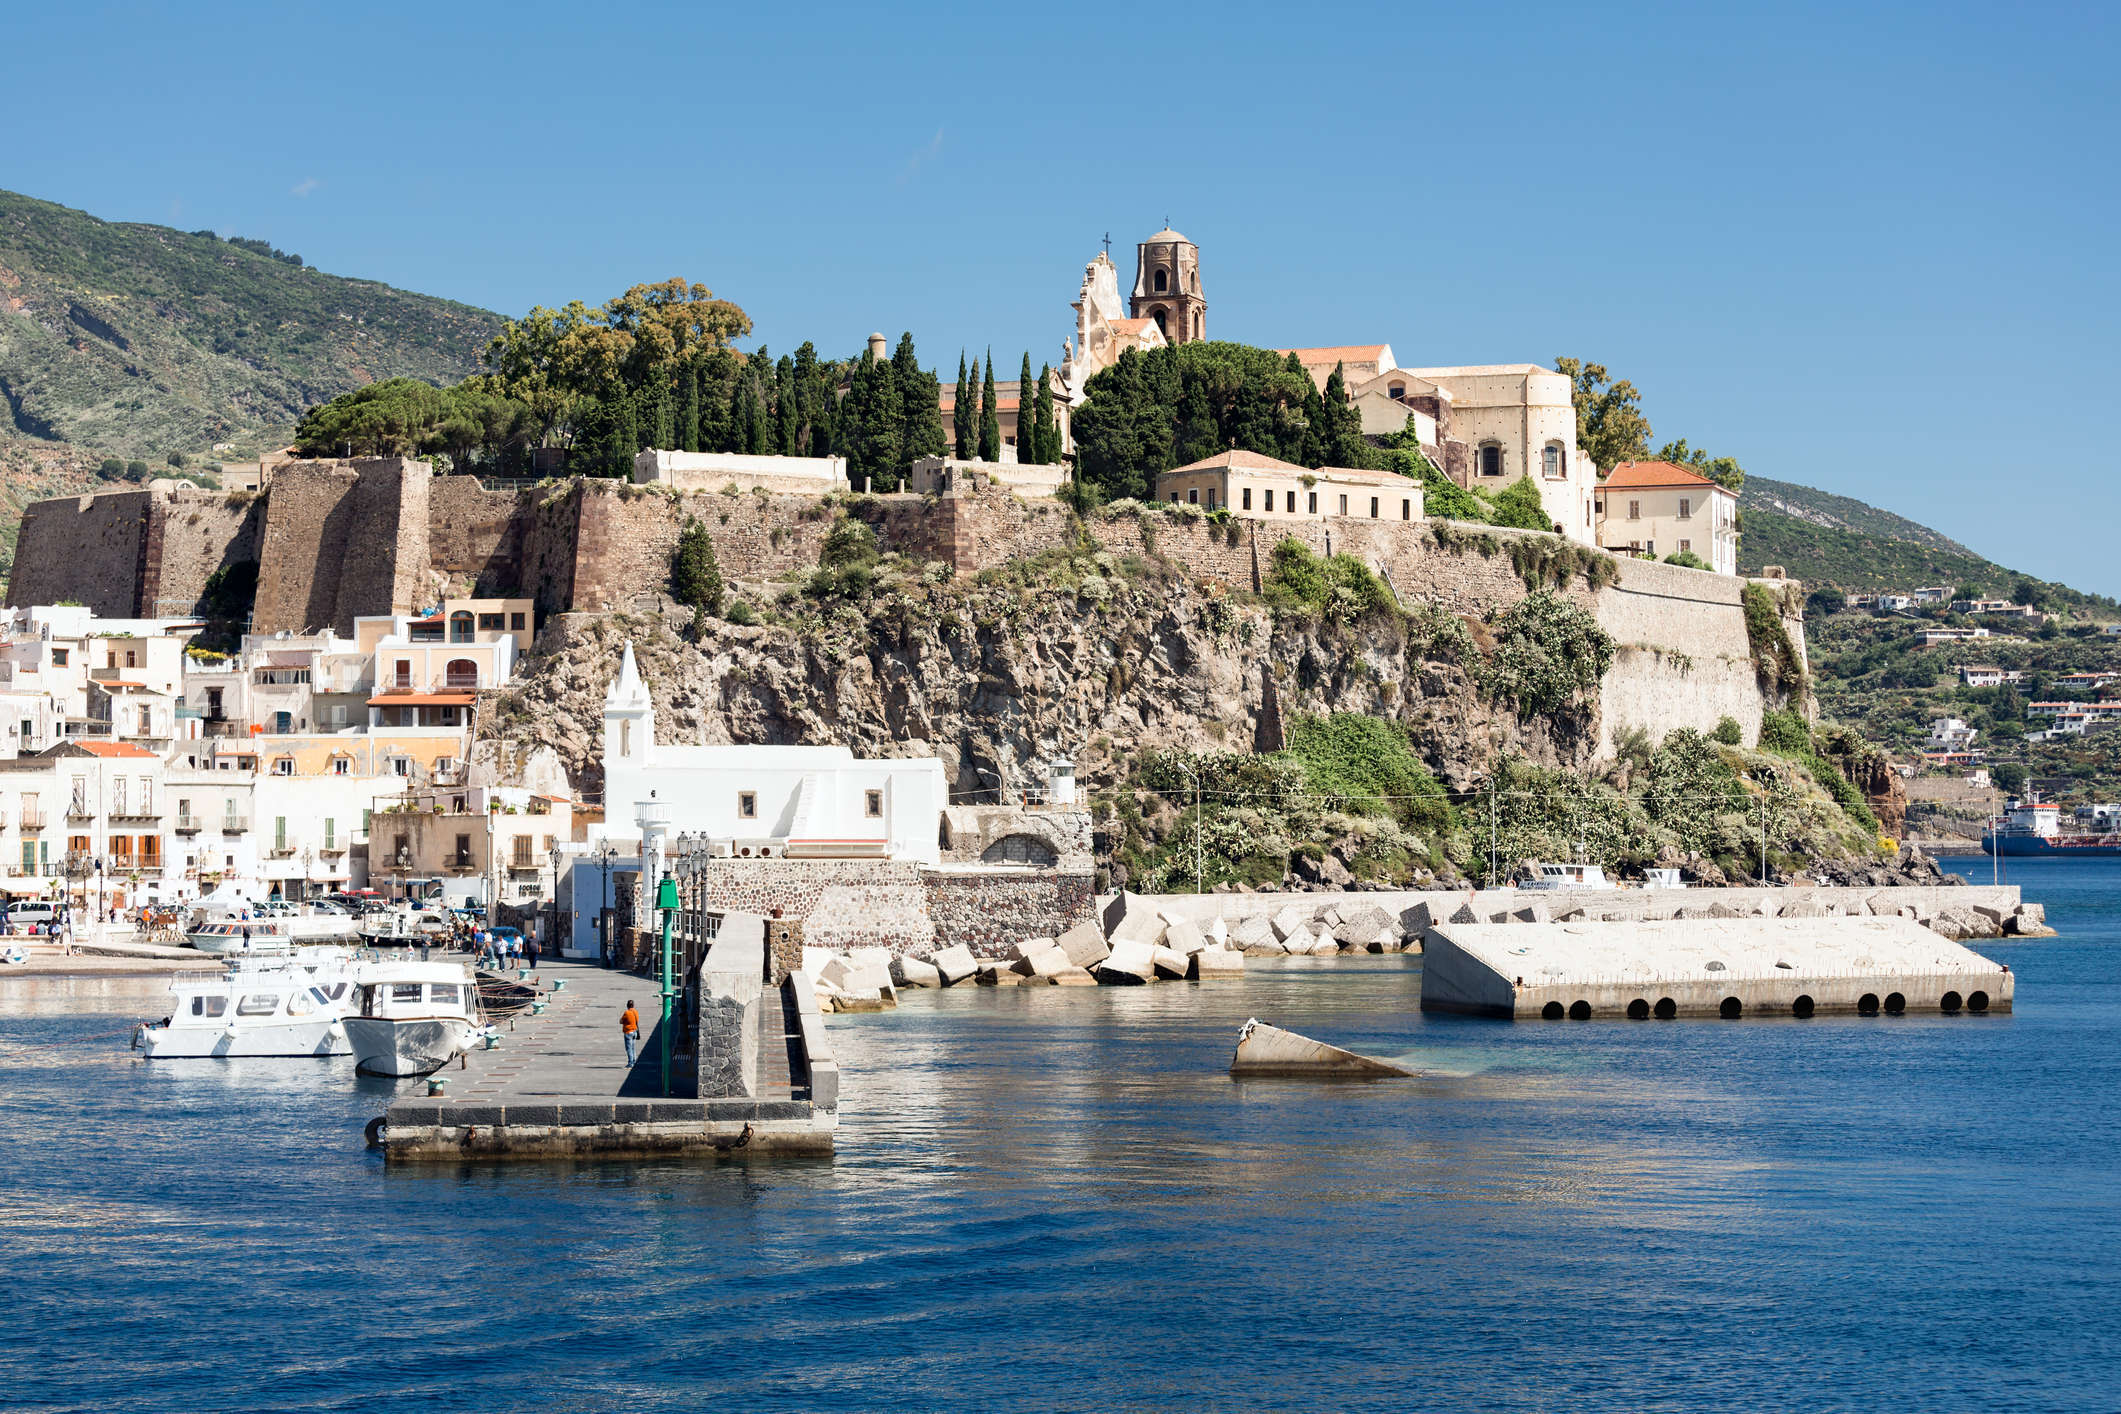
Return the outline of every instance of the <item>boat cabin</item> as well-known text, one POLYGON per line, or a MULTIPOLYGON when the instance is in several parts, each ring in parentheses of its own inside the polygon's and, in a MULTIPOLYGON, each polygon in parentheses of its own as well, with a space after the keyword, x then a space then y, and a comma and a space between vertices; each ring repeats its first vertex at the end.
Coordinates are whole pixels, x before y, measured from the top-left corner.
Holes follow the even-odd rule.
POLYGON ((447 1019, 475 1019, 478 1007, 476 986, 461 963, 406 963, 380 964, 365 971, 360 982, 355 1013, 361 1017, 384 1020, 447 1019))
POLYGON ((1529 877, 1520 887, 1536 890, 1585 889, 1609 889, 1615 887, 1605 875, 1601 866, 1594 864, 1532 862, 1528 864, 1529 877))

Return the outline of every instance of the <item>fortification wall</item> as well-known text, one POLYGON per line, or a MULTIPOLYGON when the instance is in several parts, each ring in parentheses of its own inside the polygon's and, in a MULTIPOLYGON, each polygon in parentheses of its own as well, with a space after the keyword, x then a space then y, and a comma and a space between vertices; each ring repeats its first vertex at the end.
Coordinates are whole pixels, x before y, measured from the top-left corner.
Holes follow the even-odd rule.
POLYGON ((253 626, 255 632, 312 631, 328 627, 350 637, 355 616, 409 611, 429 593, 430 467, 401 457, 347 461, 289 462, 276 473, 268 498, 253 626))
POLYGON ((137 613, 144 617, 180 616, 197 612, 209 577, 234 563, 259 560, 266 503, 253 494, 212 491, 187 483, 172 483, 167 490, 155 487, 149 508, 146 543, 140 556, 136 591, 137 613))
POLYGON ((131 617, 136 611, 140 559, 146 543, 152 493, 143 490, 45 500, 25 508, 6 600, 10 606, 79 602, 100 616, 131 617))
POLYGON ((428 492, 427 553, 430 569, 445 580, 450 593, 481 597, 517 597, 525 592, 522 587, 528 531, 535 522, 535 492, 487 491, 473 475, 452 475, 431 479, 428 492))

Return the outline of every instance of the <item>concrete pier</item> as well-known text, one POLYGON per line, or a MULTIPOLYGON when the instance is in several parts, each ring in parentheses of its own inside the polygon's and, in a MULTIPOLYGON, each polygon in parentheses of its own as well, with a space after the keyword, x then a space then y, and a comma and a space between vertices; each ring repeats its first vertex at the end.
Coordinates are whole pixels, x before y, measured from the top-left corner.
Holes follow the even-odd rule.
POLYGON ((504 1027, 499 1049, 474 1051, 436 1074, 447 1093, 429 1098, 425 1081, 411 1083, 382 1119, 378 1140, 389 1162, 672 1157, 830 1155, 837 1118, 838 1079, 811 984, 801 973, 775 984, 765 980, 761 948, 755 940, 747 945, 714 945, 697 979, 699 1068, 688 1055, 673 1073, 673 1096, 662 1096, 656 986, 648 979, 587 964, 549 963, 536 974, 549 1003, 544 1015, 523 1014, 504 1027), (618 1020, 629 998, 641 1013, 644 1034, 634 1066, 627 1067, 618 1020))
POLYGON ((1424 963, 1421 1009, 1523 1019, 1669 1019, 1680 1016, 1740 1017, 2005 1012, 2011 1011, 2015 979, 2006 968, 1907 919, 1823 917, 1588 923, 1444 924, 1431 929, 1424 963))

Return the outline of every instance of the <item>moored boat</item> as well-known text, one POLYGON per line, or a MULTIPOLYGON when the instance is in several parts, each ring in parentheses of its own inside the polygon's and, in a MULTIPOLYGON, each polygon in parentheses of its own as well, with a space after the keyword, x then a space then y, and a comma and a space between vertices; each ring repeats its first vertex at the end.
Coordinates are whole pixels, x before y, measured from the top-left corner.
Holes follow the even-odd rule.
POLYGON ((2059 805, 2032 797, 2023 801, 2011 799, 2002 818, 1983 833, 1983 852, 2004 857, 2039 856, 2074 858, 2121 858, 2121 816, 2112 805, 2096 805, 2077 808, 2067 828, 2059 805))
POLYGON ((342 1021, 359 1072, 385 1076, 415 1076, 430 1073, 471 1048, 481 1029, 478 990, 469 969, 460 963, 389 960, 363 964, 356 975, 354 1008, 342 1021))
POLYGON ((251 919, 228 919, 198 924, 185 935, 193 949, 216 956, 286 954, 292 950, 295 941, 288 924, 276 919, 255 918, 251 919))
POLYGON ((340 950, 314 949, 298 958, 238 959, 219 975, 181 978, 172 985, 173 1011, 159 1023, 142 1025, 135 1033, 134 1045, 150 1059, 246 1057, 317 1057, 347 1054, 350 1049, 340 1020, 354 1002, 354 963, 340 950))

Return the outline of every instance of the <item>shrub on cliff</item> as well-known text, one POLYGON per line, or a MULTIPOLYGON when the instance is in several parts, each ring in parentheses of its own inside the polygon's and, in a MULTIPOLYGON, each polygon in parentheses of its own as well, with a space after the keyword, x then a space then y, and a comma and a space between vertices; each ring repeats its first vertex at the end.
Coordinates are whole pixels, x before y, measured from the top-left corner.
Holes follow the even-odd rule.
POLYGON ((1765 691, 1793 699, 1802 695, 1807 685, 1803 661, 1783 622, 1777 596, 1764 584, 1749 581, 1740 591, 1751 653, 1759 682, 1765 691))
POLYGON ((1521 478, 1493 497, 1490 502, 1489 522, 1499 526, 1541 531, 1552 531, 1555 525, 1541 498, 1538 486, 1529 478, 1521 478))
POLYGON ((1529 594, 1494 620, 1497 647, 1483 675, 1483 683, 1492 699, 1512 704, 1521 717, 1545 716, 1593 695, 1614 657, 1615 643, 1589 613, 1557 594, 1544 590, 1529 594))
POLYGON ((1449 831, 1453 817, 1445 792, 1413 749, 1405 729, 1398 723, 1359 713, 1334 713, 1323 717, 1292 717, 1286 726, 1287 753, 1302 764, 1307 782, 1330 809, 1344 813, 1388 816, 1413 829, 1435 834, 1449 831))
POLYGON ((1304 542, 1290 536, 1274 546, 1265 587, 1266 596, 1278 609, 1318 615, 1332 622, 1348 622, 1372 615, 1398 616, 1398 605, 1389 588, 1362 560, 1344 554, 1321 558, 1304 542))
POLYGON ((706 617, 719 611, 725 587, 709 531, 698 519, 688 519, 672 554, 669 584, 671 595, 677 602, 692 608, 699 617, 706 617))

